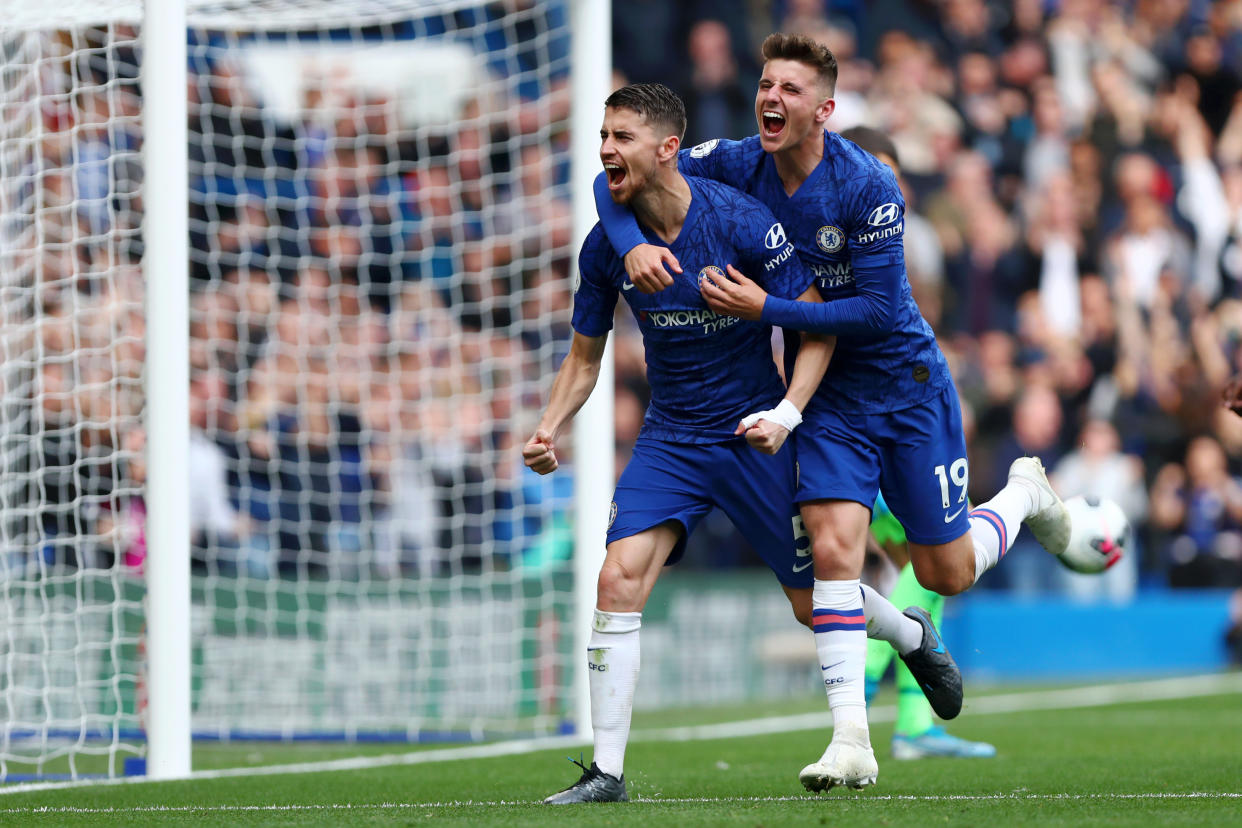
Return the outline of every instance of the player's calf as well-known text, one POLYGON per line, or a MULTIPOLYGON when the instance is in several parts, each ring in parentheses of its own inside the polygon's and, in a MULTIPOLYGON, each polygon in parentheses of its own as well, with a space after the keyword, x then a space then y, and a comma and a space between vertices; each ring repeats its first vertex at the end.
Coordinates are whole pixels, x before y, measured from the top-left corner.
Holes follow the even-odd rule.
POLYGON ((810 629, 813 623, 813 588, 795 588, 787 586, 783 586, 784 591, 789 599, 792 611, 798 623, 810 629))

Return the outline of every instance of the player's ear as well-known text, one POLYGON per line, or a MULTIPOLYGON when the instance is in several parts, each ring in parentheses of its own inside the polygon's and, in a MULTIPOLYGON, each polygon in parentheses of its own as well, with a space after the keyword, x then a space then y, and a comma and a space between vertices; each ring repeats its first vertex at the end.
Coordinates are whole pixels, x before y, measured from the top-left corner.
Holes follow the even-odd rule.
POLYGON ((816 109, 815 116, 816 121, 822 125, 828 121, 835 109, 835 100, 831 97, 829 97, 820 102, 816 109))
POLYGON ((659 149, 659 161, 665 163, 676 158, 680 148, 680 139, 675 135, 669 135, 663 141, 659 149))

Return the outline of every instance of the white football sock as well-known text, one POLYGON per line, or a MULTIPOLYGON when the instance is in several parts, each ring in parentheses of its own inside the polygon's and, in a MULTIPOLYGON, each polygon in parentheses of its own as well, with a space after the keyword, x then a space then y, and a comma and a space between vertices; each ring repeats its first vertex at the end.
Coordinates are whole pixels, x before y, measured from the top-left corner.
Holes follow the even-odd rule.
POLYGON ((865 736, 867 729, 864 682, 867 635, 859 580, 826 581, 816 579, 813 590, 813 630, 828 702, 834 718, 834 734, 844 726, 860 730, 865 736))
POLYGON ((625 750, 630 727, 633 702, 640 666, 639 632, 641 624, 641 612, 613 613, 595 609, 593 628, 587 651, 592 725, 594 733, 594 762, 601 771, 618 778, 622 777, 625 750))
POLYGON ((863 605, 866 622, 867 636, 890 643, 899 654, 904 655, 919 647, 922 641, 923 628, 917 621, 905 615, 890 601, 868 585, 861 585, 863 605))
POLYGON ((990 500, 971 510, 970 515, 971 534, 976 558, 975 583, 988 570, 997 565, 1014 542, 1024 519, 1033 511, 1036 504, 1035 498, 1029 487, 1017 481, 1011 481, 990 500))

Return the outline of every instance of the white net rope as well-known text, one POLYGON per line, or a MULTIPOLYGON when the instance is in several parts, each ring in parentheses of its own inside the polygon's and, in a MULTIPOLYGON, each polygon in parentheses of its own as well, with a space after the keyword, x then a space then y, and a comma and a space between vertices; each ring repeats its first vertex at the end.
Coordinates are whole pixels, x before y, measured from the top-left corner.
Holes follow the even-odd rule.
MULTIPOLYGON (((555 731, 568 714, 569 512, 573 473, 538 479, 521 468, 520 448, 568 342, 570 213, 568 194, 568 20, 562 3, 268 1, 192 3, 189 35, 191 532, 193 553, 194 729, 200 737, 438 738, 555 731)), ((0 775, 120 773, 120 759, 143 750, 144 391, 143 187, 141 156, 144 114, 137 78, 142 56, 137 3, 61 3, 39 15, 26 4, 0 3, 0 293, 3 404, 0 410, 0 702, 5 709, 0 775)))

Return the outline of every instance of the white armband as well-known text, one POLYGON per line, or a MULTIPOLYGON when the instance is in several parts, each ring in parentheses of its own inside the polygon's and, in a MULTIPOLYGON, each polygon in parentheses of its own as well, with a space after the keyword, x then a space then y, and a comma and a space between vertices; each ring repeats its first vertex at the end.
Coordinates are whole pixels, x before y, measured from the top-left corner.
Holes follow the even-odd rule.
POLYGON ((750 428, 761 419, 767 420, 783 427, 788 431, 792 432, 802 421, 802 416, 796 405, 784 398, 775 408, 750 414, 741 421, 744 428, 750 428))

